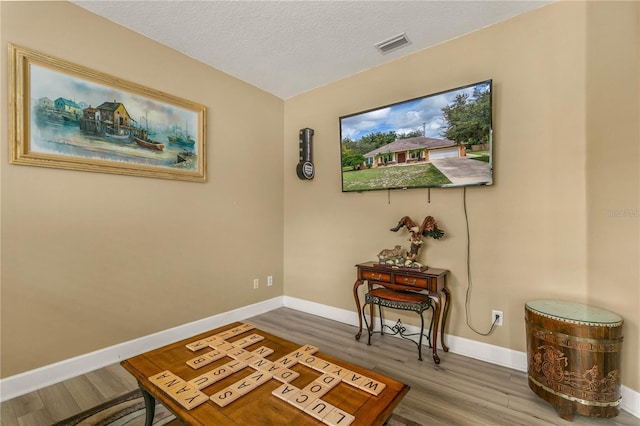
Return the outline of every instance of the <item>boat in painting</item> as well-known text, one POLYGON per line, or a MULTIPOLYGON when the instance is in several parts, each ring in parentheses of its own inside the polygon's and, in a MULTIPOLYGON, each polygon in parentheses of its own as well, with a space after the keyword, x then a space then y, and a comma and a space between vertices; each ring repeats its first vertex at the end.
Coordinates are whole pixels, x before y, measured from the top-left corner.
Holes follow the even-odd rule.
POLYGON ((188 134, 186 135, 178 135, 175 141, 178 145, 193 147, 195 143, 195 139, 194 141, 188 134))
POLYGON ((155 141, 154 141, 149 138, 148 137, 144 139, 140 137, 134 135, 134 139, 137 144, 142 147, 160 151, 164 150, 165 146, 165 145, 159 142, 155 141))
POLYGON ((135 132, 133 137, 135 141, 139 146, 150 149, 160 151, 164 150, 165 146, 164 144, 153 140, 148 136, 148 132, 146 129, 138 128, 135 132))
POLYGON ((180 130, 178 125, 174 129, 174 134, 168 136, 169 142, 183 146, 189 147, 193 147, 195 144, 195 140, 189 135, 188 131, 188 127, 184 133, 180 130))
POLYGON ((152 140, 149 136, 149 123, 148 118, 146 113, 144 117, 140 117, 140 121, 145 120, 145 128, 140 127, 135 129, 134 134, 134 139, 137 144, 142 147, 154 150, 162 151, 166 147, 163 143, 152 140))

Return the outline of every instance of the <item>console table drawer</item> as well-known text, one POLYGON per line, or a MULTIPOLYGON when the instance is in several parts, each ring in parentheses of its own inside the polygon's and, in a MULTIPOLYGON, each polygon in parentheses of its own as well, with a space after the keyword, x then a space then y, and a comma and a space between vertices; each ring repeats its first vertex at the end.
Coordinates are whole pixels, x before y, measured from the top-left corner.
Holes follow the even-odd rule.
POLYGON ((428 283, 426 279, 417 277, 397 275, 395 278, 395 283, 397 284, 404 285, 413 286, 425 289, 429 288, 428 287, 428 283))
POLYGON ((368 280, 384 282, 391 282, 391 274, 380 272, 363 270, 362 273, 363 279, 368 280))

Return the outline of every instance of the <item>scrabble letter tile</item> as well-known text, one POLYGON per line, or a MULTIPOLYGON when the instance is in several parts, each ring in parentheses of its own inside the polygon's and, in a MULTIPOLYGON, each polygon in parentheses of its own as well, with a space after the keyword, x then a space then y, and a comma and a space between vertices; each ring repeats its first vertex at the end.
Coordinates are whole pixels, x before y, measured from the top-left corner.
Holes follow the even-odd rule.
POLYGON ((365 381, 366 379, 367 378, 357 373, 354 372, 345 378, 342 379, 344 382, 352 386, 357 387, 361 386, 365 381))
POLYGON ((299 360, 300 363, 307 366, 312 368, 313 365, 316 361, 316 357, 309 355, 311 356, 307 356, 299 360))
POLYGON ((244 378, 251 381, 254 381, 258 386, 271 380, 272 377, 273 376, 263 371, 257 371, 244 378))
POLYGON ((287 402, 291 404, 297 408, 304 411, 304 409, 316 399, 311 395, 303 391, 302 390, 288 399, 287 402))
POLYGON ((216 361, 226 356, 226 354, 222 352, 217 350, 212 350, 214 351, 207 352, 205 355, 205 356, 213 361, 216 361))
POLYGON ((255 325, 248 323, 243 323, 240 327, 242 330, 242 332, 248 331, 256 328, 255 325))
POLYGON ((331 387, 324 385, 321 382, 315 381, 309 384, 301 390, 307 393, 314 396, 316 398, 320 398, 330 391, 331 387))
POLYGON ((228 353, 226 354, 235 359, 239 359, 240 357, 248 352, 243 349, 239 348, 234 348, 234 350, 226 352, 228 353))
POLYGON ((308 345, 305 345, 298 350, 300 350, 305 353, 310 354, 315 354, 319 349, 320 348, 310 345, 306 344, 308 345))
POLYGON ((334 408, 331 412, 326 415, 322 420, 324 423, 330 426, 344 426, 349 425, 355 420, 354 416, 338 408, 334 408))
POLYGON ((184 384, 185 383, 182 379, 177 376, 174 375, 172 379, 157 383, 165 392, 170 393, 171 389, 179 386, 184 384))
POLYGON ((185 394, 175 397, 174 399, 187 410, 190 410, 209 400, 208 396, 201 392, 197 391, 190 394, 185 394))
POLYGON ((176 388, 171 389, 169 393, 172 396, 177 396, 181 394, 193 394, 198 392, 198 390, 193 386, 185 382, 182 385, 176 388))
POLYGON ((214 360, 205 356, 201 356, 187 361, 186 364, 190 366, 190 367, 194 369, 198 369, 207 365, 213 362, 214 362, 214 360))
POLYGON ((242 338, 232 342, 233 345, 238 348, 243 348, 250 345, 249 341, 245 338, 242 338))
POLYGON ((320 399, 316 399, 310 404, 306 407, 304 411, 308 414, 319 420, 324 420, 322 419, 330 413, 330 412, 336 408, 332 405, 320 399))
POLYGON ((294 371, 289 369, 283 369, 275 373, 273 377, 273 378, 284 383, 289 383, 299 377, 300 373, 294 371))
POLYGON ((243 361, 239 360, 235 360, 223 365, 231 369, 235 372, 241 370, 247 366, 247 363, 243 361))
POLYGON ((236 391, 242 395, 243 395, 258 387, 257 383, 253 381, 249 380, 243 379, 229 386, 230 391, 231 390, 236 391))
POLYGON ((227 377, 235 372, 233 369, 226 365, 223 365, 213 370, 208 373, 206 373, 216 381, 222 380, 222 379, 227 377))
POLYGON ((224 341, 223 342, 216 345, 213 347, 218 350, 225 353, 229 352, 235 349, 235 346, 228 342, 224 341))
POLYGON ((289 368, 297 363, 296 359, 289 356, 285 356, 275 361, 276 364, 279 364, 285 367, 289 368))
POLYGON ((231 390, 230 388, 226 388, 221 391, 211 396, 211 400, 215 403, 221 407, 224 407, 229 404, 236 400, 242 396, 239 392, 231 390))
POLYGON ((166 370, 156 375, 152 376, 148 378, 150 382, 156 384, 171 378, 175 377, 175 375, 168 370, 166 370))
MULTIPOLYGON (((259 358, 249 364, 252 368, 259 370, 267 370, 274 365, 274 363, 270 361, 263 358, 259 358)), ((280 368, 282 367, 277 367, 280 368)))
POLYGON ((252 351, 252 353, 253 353, 261 357, 266 357, 274 353, 274 350, 265 346, 262 346, 252 351))
POLYGON ((290 397, 294 395, 300 391, 298 388, 287 383, 285 383, 271 392, 273 395, 285 401, 287 401, 290 397))
POLYGON ((265 371, 275 376, 278 373, 285 370, 289 370, 284 367, 283 366, 272 363, 272 365, 267 368, 265 368, 265 371))
POLYGON ((365 378, 365 381, 360 385, 358 387, 363 390, 376 396, 377 396, 383 391, 386 386, 385 384, 374 380, 369 378, 365 378))
POLYGON ((261 341, 265 340, 265 337, 261 335, 257 334, 252 334, 246 337, 246 338, 250 343, 250 345, 252 345, 261 341))
POLYGON ((244 351, 244 354, 240 355, 237 359, 242 361, 246 363, 247 364, 251 363, 258 359, 261 359, 261 357, 251 352, 244 351))
POLYGON ((316 379, 315 381, 321 382, 322 384, 331 388, 332 388, 338 385, 341 381, 339 377, 328 374, 327 375, 326 373, 316 379))
POLYGON ((200 340, 186 345, 186 347, 190 350, 194 352, 208 347, 209 344, 207 343, 203 340, 200 340))
POLYGON ((329 370, 337 368, 336 367, 336 365, 325 360, 318 358, 318 360, 317 365, 320 371, 325 372, 329 370))
POLYGON ((325 372, 338 377, 342 380, 344 380, 353 373, 352 371, 342 367, 338 366, 335 367, 337 368, 328 370, 325 372))
POLYGON ((187 382, 189 384, 193 386, 199 390, 201 390, 210 385, 214 383, 214 380, 207 375, 209 374, 206 374, 199 376, 187 382))
POLYGON ((210 336, 202 340, 205 343, 210 346, 215 346, 215 344, 223 342, 221 341, 223 340, 218 337, 214 336, 210 336))

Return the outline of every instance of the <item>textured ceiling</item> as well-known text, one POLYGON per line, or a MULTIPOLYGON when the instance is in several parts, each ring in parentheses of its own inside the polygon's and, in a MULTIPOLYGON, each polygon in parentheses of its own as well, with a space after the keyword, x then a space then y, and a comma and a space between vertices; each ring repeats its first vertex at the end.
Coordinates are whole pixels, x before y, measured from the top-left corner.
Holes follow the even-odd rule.
POLYGON ((284 99, 474 31, 544 5, 551 1, 348 1, 189 1, 127 0, 121 1, 73 1, 77 5, 284 99), (410 41, 409 45, 383 55, 375 48, 374 44, 404 32, 410 41))

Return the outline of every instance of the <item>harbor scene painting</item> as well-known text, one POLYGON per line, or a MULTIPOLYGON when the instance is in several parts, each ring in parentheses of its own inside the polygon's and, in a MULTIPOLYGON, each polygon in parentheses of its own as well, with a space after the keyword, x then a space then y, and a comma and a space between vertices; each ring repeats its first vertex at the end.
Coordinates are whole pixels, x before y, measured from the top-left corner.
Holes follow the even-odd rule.
POLYGON ((68 63, 16 48, 15 67, 15 92, 23 91, 23 105, 16 108, 16 117, 21 123, 14 134, 28 140, 18 141, 13 157, 16 163, 38 165, 174 179, 204 181, 204 107, 160 92, 120 80, 68 63))

